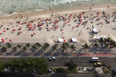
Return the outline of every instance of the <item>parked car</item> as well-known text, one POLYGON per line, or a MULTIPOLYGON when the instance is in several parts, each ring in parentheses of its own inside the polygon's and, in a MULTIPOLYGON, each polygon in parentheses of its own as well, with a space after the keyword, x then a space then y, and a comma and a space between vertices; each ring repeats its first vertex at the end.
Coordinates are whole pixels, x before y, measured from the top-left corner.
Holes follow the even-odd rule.
POLYGON ((55 61, 56 59, 57 58, 53 56, 47 59, 50 61, 55 61))
POLYGON ((111 74, 112 76, 116 76, 116 69, 113 69, 111 74))
POLYGON ((48 72, 51 73, 54 71, 50 68, 48 68, 48 72))
POLYGON ((96 62, 95 64, 94 62, 94 66, 98 67, 102 66, 102 63, 98 62, 96 62))

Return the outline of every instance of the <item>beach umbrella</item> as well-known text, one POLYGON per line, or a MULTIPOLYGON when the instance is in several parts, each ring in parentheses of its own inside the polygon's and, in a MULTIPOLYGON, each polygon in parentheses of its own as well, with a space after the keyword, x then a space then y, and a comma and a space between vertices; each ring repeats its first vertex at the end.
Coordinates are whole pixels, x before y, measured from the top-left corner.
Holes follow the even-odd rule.
POLYGON ((37 33, 32 33, 35 35, 37 33))
POLYGON ((66 42, 64 39, 64 44, 66 42))
POLYGON ((21 33, 22 33, 22 31, 18 32, 21 33))
POLYGON ((61 38, 64 39, 64 37, 61 38))
POLYGON ((2 34, 1 32, 0 35, 2 34))
POLYGON ((5 32, 6 32, 6 30, 2 31, 5 32))
POLYGON ((2 42, 5 42, 4 39, 1 39, 2 42))
POLYGON ((22 28, 21 26, 20 29, 22 28))
POLYGON ((11 38, 9 41, 12 42, 11 38))

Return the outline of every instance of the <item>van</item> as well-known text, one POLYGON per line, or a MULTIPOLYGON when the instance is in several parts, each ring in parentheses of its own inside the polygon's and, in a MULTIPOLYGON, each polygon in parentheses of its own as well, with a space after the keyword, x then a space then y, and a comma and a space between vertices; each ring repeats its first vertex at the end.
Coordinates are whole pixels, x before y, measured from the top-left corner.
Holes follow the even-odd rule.
POLYGON ((98 62, 99 60, 99 58, 97 57, 92 57, 91 60, 91 62, 98 62))

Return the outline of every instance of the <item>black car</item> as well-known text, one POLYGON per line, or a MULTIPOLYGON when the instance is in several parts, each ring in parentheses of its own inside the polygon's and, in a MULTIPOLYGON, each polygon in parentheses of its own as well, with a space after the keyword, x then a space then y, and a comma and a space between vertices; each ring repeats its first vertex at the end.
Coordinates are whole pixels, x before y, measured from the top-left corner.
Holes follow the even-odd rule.
POLYGON ((113 69, 112 72, 112 76, 116 76, 116 69, 113 69))

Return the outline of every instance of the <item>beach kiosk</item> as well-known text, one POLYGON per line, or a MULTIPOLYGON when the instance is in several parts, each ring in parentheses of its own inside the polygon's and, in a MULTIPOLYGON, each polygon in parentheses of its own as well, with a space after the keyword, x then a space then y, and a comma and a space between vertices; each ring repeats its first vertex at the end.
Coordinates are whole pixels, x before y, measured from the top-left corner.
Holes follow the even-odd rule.
POLYGON ((93 34, 98 34, 98 30, 95 28, 92 30, 93 34))
POLYGON ((77 41, 77 39, 75 38, 71 38, 71 41, 74 43, 78 42, 77 41))
POLYGON ((63 38, 59 38, 59 42, 58 40, 59 43, 64 43, 64 39, 63 38))

